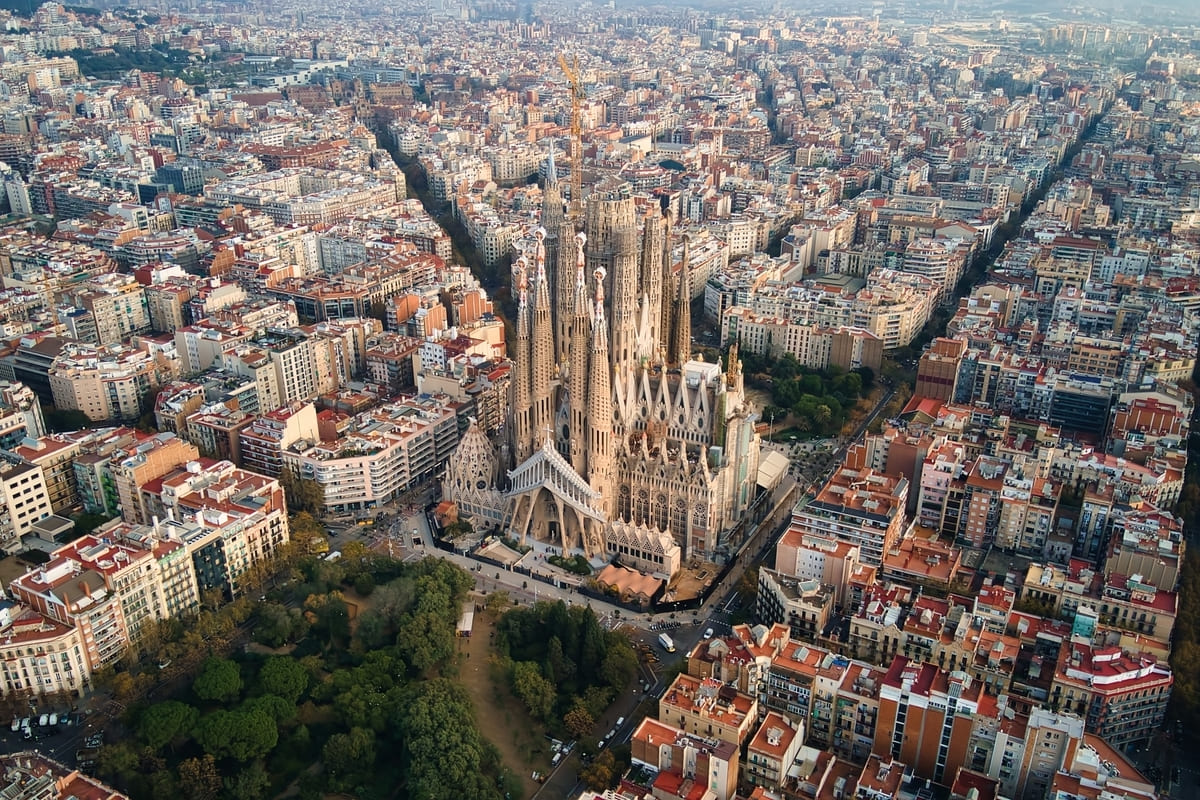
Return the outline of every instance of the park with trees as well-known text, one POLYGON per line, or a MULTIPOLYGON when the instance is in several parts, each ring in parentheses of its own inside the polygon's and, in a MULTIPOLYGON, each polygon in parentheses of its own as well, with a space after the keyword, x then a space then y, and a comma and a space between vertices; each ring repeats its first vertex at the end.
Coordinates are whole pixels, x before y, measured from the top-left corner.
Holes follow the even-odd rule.
POLYGON ((801 438, 834 436, 841 432, 844 426, 854 418, 860 402, 869 396, 875 387, 875 375, 868 367, 849 371, 834 367, 818 370, 802 367, 793 354, 787 353, 778 358, 770 358, 743 352, 741 356, 747 387, 769 395, 769 401, 764 405, 763 419, 770 419, 775 433, 801 438))
MULTIPOLYGON (((209 653, 184 666, 156 688, 153 702, 131 688, 147 673, 133 664, 104 679, 115 695, 121 685, 129 704, 111 741, 96 757, 98 773, 135 798, 181 797, 185 800, 257 800, 287 792, 305 800, 341 792, 361 799, 392 797, 433 800, 467 797, 496 800, 521 797, 520 781, 504 766, 496 748, 479 734, 470 697, 457 678, 455 625, 473 584, 472 575, 435 557, 405 564, 371 552, 355 542, 334 564, 312 555, 297 555, 285 571, 285 585, 269 591, 266 602, 239 601, 206 612, 205 628, 223 632, 213 637, 209 653), (256 644, 241 648, 220 646, 238 640, 230 626, 250 629, 256 644), (226 623, 217 622, 234 606, 242 609, 226 623)), ((158 632, 157 652, 204 652, 187 638, 195 624, 173 624, 158 632)), ((587 633, 588 642, 603 641, 605 637, 587 633)), ((606 674, 619 670, 614 661, 606 674)))

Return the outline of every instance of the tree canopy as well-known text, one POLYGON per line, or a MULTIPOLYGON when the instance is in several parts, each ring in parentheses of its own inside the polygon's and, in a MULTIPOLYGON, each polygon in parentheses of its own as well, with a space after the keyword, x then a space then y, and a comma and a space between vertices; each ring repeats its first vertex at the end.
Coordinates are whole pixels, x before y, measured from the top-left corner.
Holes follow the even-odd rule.
POLYGON ((628 640, 621 634, 604 630, 590 608, 567 605, 560 601, 539 603, 529 608, 514 608, 505 613, 497 625, 500 652, 507 658, 508 676, 514 695, 521 700, 534 718, 548 722, 553 730, 567 732, 568 727, 585 728, 583 713, 593 718, 606 708, 616 694, 627 687, 636 674, 637 656, 628 640))
MULTIPOLYGON (((292 566, 288 589, 255 610, 256 639, 263 627, 276 626, 270 637, 289 642, 286 652, 264 655, 237 649, 231 657, 211 656, 192 662, 193 680, 180 682, 176 697, 130 709, 134 739, 109 743, 97 759, 98 773, 136 800, 177 796, 191 800, 256 800, 276 796, 298 783, 301 798, 335 791, 363 799, 393 797, 410 800, 471 797, 494 800, 516 795, 512 776, 503 768, 497 749, 480 736, 466 690, 444 674, 455 665, 454 627, 473 580, 469 574, 440 558, 406 564, 364 553, 360 562, 343 568, 303 555, 292 566), (377 587, 355 630, 350 629, 343 589, 366 574, 377 587)), ((224 607, 163 631, 161 647, 172 652, 180 640, 195 636, 197 649, 217 630, 247 618, 224 607)), ((527 666, 528 679, 555 703, 555 696, 536 664, 527 666)))

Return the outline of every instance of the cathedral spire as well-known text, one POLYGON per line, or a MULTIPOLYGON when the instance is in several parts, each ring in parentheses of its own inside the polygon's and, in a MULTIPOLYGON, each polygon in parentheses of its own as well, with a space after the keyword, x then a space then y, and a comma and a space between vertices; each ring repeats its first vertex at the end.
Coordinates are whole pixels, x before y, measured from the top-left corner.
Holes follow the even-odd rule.
POLYGON ((663 364, 667 363, 665 352, 670 348, 673 328, 673 318, 674 299, 676 295, 671 243, 672 219, 669 210, 664 210, 664 217, 661 267, 663 271, 660 289, 661 298, 657 345, 663 364))
POLYGON ((580 476, 585 475, 587 456, 586 442, 588 409, 587 400, 590 321, 592 314, 588 293, 584 249, 587 237, 581 232, 575 236, 576 274, 573 301, 573 316, 570 322, 570 339, 568 381, 569 433, 569 455, 572 466, 580 476))
POLYGON ((682 261, 678 278, 677 292, 673 309, 674 326, 670 358, 672 362, 681 366, 691 358, 691 334, 690 303, 691 299, 689 269, 689 238, 685 234, 682 239, 682 261))
POLYGON ((551 381, 554 370, 554 334, 552 325, 549 283, 546 269, 545 230, 540 228, 534 231, 534 257, 535 269, 530 351, 531 355, 531 397, 533 406, 532 431, 535 438, 543 436, 546 428, 553 427, 553 405, 551 381))
POLYGON ((532 452, 532 407, 530 387, 530 324, 527 291, 527 262, 523 256, 515 262, 512 269, 513 287, 518 298, 516 345, 514 355, 514 379, 512 383, 512 439, 516 464, 521 464, 532 452))
POLYGON ((557 176, 555 162, 555 149, 552 143, 548 152, 547 167, 545 182, 547 186, 556 186, 558 181, 557 176))
POLYGON ((662 215, 656 210, 645 216, 641 251, 640 278, 642 301, 638 322, 640 328, 638 332, 638 359, 644 362, 653 361, 656 357, 661 334, 659 327, 661 320, 662 288, 663 222, 662 215))
POLYGON ((613 448, 612 438, 613 420, 613 405, 610 372, 608 334, 604 310, 604 297, 603 282, 606 270, 598 267, 593 274, 596 288, 592 324, 592 344, 589 371, 588 402, 588 477, 591 488, 601 494, 603 506, 606 513, 611 511, 613 499, 612 464, 613 448))

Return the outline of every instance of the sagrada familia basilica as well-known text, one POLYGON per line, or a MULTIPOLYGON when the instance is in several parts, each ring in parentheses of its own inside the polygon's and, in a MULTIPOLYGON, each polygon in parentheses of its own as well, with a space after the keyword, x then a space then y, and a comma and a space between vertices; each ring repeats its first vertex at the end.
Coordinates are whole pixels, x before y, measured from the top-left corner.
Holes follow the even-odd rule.
POLYGON ((679 272, 672 271, 671 215, 659 208, 640 213, 627 183, 600 184, 587 199, 582 230, 565 210, 551 160, 540 227, 512 269, 514 296, 518 298, 511 398, 505 441, 495 446, 474 423, 464 435, 444 475, 444 497, 456 502, 460 513, 486 527, 494 525, 524 544, 531 536, 568 552, 581 549, 588 557, 614 558, 646 571, 671 574, 682 559, 715 557, 727 543, 722 538, 748 510, 756 489, 760 442, 754 426, 756 416, 746 400, 736 345, 731 348, 727 367, 692 358, 687 239, 679 272))

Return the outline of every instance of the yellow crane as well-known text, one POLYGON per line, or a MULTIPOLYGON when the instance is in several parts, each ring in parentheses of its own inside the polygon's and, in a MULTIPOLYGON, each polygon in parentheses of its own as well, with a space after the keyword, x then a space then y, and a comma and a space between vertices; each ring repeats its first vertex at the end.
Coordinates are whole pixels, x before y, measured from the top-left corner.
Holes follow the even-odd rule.
POLYGON ((578 56, 574 56, 569 63, 564 54, 558 53, 558 62, 569 84, 571 91, 571 104, 569 156, 570 166, 570 201, 568 213, 572 218, 576 218, 582 213, 582 152, 581 129, 581 105, 585 95, 578 71, 578 56))

